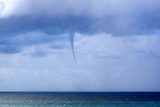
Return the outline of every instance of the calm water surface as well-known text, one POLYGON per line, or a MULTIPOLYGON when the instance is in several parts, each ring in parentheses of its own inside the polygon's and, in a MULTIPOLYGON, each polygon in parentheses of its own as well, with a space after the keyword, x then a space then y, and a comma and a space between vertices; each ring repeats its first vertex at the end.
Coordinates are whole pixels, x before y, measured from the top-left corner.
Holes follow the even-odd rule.
POLYGON ((160 107, 160 93, 75 93, 71 92, 61 93, 24 93, 20 92, 22 93, 0 93, 0 107, 160 107))

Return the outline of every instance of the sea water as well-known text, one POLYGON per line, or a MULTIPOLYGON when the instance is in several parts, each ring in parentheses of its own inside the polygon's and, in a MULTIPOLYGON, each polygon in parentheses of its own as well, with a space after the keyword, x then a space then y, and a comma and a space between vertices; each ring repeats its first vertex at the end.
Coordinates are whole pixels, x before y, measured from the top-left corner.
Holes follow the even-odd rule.
POLYGON ((79 92, 62 92, 64 93, 56 92, 47 92, 27 93, 22 92, 20 93, 8 93, 4 92, 6 93, 0 93, 0 107, 160 107, 160 93, 121 93, 99 93, 79 92))

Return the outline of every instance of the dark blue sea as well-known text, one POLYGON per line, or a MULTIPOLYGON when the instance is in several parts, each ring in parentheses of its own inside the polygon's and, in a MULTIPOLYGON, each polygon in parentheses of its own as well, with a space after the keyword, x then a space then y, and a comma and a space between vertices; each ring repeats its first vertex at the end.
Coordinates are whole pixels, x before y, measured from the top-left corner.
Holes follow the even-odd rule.
POLYGON ((152 93, 154 92, 1 92, 0 95, 0 107, 160 107, 160 93, 156 92, 152 93))

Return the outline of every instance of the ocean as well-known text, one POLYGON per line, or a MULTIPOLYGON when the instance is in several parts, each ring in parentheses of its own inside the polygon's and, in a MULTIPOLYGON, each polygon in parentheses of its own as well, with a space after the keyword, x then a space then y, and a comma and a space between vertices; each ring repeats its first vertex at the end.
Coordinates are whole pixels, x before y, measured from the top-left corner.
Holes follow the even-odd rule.
POLYGON ((158 92, 1 92, 0 95, 0 107, 160 107, 160 93, 158 92))

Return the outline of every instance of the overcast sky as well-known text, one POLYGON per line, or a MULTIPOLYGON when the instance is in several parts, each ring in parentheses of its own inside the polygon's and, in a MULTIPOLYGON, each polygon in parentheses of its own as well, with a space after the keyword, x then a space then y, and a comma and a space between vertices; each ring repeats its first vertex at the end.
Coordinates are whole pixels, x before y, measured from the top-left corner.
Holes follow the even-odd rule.
POLYGON ((159 12, 160 8, 160 0, 77 0, 4 0, 0 0, 0 91, 160 91, 160 16, 159 12), (77 64, 76 63, 73 56, 69 36, 69 32, 74 32, 75 34, 74 47, 77 64))

